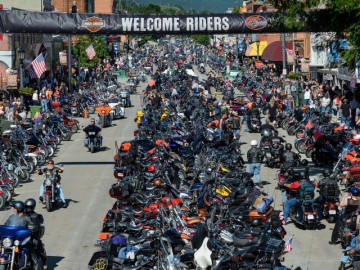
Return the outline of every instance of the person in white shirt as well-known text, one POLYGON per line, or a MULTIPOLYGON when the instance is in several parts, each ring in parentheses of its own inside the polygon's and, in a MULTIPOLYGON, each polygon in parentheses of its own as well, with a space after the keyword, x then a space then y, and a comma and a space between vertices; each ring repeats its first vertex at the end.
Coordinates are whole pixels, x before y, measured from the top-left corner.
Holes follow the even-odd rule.
POLYGON ((304 97, 304 105, 310 105, 311 92, 308 86, 307 85, 305 90, 304 97))
POLYGON ((328 112, 330 110, 330 106, 329 106, 331 102, 331 98, 330 100, 329 95, 327 92, 324 97, 321 100, 321 106, 320 110, 323 112, 328 112))
POLYGON ((32 97, 32 105, 39 105, 39 96, 37 90, 34 90, 32 97))

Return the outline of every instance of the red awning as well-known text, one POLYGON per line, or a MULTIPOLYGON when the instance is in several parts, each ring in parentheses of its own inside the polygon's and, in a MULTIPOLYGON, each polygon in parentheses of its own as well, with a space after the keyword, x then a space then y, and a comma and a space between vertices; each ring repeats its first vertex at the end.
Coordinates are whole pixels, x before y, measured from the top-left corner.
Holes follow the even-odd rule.
MULTIPOLYGON (((270 62, 281 62, 282 60, 282 46, 281 41, 276 41, 271 43, 265 48, 261 57, 264 60, 266 60, 270 62)), ((288 41, 287 43, 286 41, 286 49, 293 49, 293 42, 288 41)))

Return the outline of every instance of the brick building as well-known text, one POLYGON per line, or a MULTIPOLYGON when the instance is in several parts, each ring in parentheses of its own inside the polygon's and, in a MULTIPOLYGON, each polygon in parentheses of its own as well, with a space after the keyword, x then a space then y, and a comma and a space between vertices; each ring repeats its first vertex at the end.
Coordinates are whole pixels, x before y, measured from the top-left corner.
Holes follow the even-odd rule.
POLYGON ((75 3, 78 9, 79 14, 80 13, 112 13, 113 9, 114 0, 52 0, 53 2, 54 10, 57 12, 71 12, 72 5, 75 3))

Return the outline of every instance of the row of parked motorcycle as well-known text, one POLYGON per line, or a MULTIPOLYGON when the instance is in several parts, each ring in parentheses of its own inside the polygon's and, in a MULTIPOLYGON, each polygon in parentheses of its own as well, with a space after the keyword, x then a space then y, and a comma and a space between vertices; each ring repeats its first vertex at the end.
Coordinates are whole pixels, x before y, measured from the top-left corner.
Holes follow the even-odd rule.
POLYGON ((116 145, 114 176, 117 180, 109 190, 109 195, 116 200, 104 217, 102 229, 97 241, 100 251, 93 254, 89 262, 89 269, 210 269, 272 269, 276 266, 281 266, 286 246, 284 239, 286 232, 281 223, 280 211, 276 211, 272 206, 273 198, 257 188, 252 180, 253 175, 243 170, 244 164, 241 155, 241 144, 230 131, 217 140, 214 133, 209 130, 209 115, 205 114, 201 105, 201 98, 188 99, 192 87, 179 87, 177 96, 173 98, 165 85, 177 85, 176 80, 181 78, 183 86, 190 85, 193 78, 184 74, 180 77, 161 74, 156 79, 160 86, 159 92, 164 93, 169 101, 156 109, 153 104, 145 104, 144 109, 139 117, 138 128, 134 133, 136 139, 116 145))
MULTIPOLYGON (((9 130, 4 131, 1 138, 1 149, 0 162, 1 166, 0 195, 0 210, 4 209, 8 203, 10 203, 15 193, 15 188, 30 181, 31 175, 53 158, 58 149, 58 145, 63 141, 69 141, 73 133, 76 133, 80 127, 79 122, 71 117, 65 114, 61 116, 57 114, 46 115, 33 121, 29 120, 25 123, 16 125, 11 125, 9 130)), ((46 180, 43 185, 47 185, 46 180)))

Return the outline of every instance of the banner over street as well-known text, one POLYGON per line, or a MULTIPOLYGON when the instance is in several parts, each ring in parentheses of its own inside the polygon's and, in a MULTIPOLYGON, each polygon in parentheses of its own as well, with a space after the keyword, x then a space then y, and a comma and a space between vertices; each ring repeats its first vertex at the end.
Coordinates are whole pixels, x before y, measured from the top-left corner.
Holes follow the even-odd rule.
MULTIPOLYGON (((254 33, 258 32, 267 33, 285 32, 289 30, 283 26, 275 13, 260 13, 230 14, 186 15, 130 15, 108 14, 92 14, 80 13, 76 14, 47 12, 35 12, 16 10, 0 11, 0 31, 3 33, 42 33, 65 34, 89 34, 93 33, 100 34, 204 34, 227 33, 254 33)), ((291 28, 291 32, 298 31, 310 31, 314 32, 323 31, 331 31, 328 24, 319 24, 319 18, 323 18, 329 15, 326 11, 318 11, 303 19, 307 22, 303 28, 295 30, 291 28)), ((345 14, 343 23, 351 17, 345 14)))

